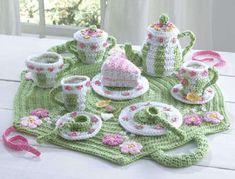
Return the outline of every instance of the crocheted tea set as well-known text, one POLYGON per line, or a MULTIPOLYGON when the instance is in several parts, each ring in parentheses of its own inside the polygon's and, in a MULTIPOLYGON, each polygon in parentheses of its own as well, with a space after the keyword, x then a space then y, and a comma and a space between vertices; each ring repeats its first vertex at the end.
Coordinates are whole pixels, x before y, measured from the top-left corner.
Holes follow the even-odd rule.
MULTIPOLYGON (((14 139, 8 141, 7 136, 15 130, 35 136, 39 143, 48 142, 69 149, 97 156, 121 165, 126 165, 142 158, 148 158, 168 167, 183 167, 192 165, 199 161, 206 155, 209 146, 207 140, 206 135, 228 130, 229 122, 224 107, 223 97, 220 90, 216 84, 218 73, 215 69, 198 60, 184 62, 184 56, 193 46, 195 42, 195 35, 189 31, 180 33, 174 24, 170 22, 166 15, 162 14, 158 22, 148 27, 147 36, 141 51, 133 50, 131 44, 125 44, 124 48, 117 46, 115 38, 110 36, 102 30, 94 26, 80 30, 74 34, 74 39, 64 44, 52 47, 48 52, 38 55, 29 57, 26 61, 27 71, 23 71, 21 75, 21 83, 15 98, 14 108, 15 112, 14 129, 11 129, 4 134, 4 140, 13 143, 14 139), (174 149, 185 145, 191 142, 196 144, 195 150, 184 154, 168 153, 174 149), (183 49, 178 40, 183 37, 189 37, 189 45, 183 49)), ((26 141, 23 147, 17 149, 30 151, 39 156, 35 149, 30 150, 26 141)), ((13 149, 15 144, 9 144, 13 149)), ((18 139, 24 142, 26 139, 18 139)), ((195 54, 199 56, 204 54, 195 54)))

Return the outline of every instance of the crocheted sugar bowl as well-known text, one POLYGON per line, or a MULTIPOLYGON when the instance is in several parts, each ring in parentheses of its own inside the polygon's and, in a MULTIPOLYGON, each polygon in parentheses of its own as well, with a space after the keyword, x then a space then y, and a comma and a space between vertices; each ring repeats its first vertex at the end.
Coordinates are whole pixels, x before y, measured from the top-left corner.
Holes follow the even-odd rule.
POLYGON ((102 79, 101 79, 104 86, 111 87, 136 87, 139 83, 139 81, 141 77, 141 72, 139 68, 126 58, 125 54, 119 51, 113 53, 109 56, 103 64, 101 70, 102 79))
POLYGON ((109 50, 116 45, 116 40, 114 37, 110 36, 105 32, 103 30, 99 29, 95 26, 91 26, 91 27, 80 30, 75 33, 74 34, 74 38, 75 40, 67 42, 66 45, 68 50, 72 53, 76 55, 78 59, 80 59, 83 63, 87 64, 98 63, 102 61, 109 50))
POLYGON ((144 43, 142 48, 141 53, 139 53, 133 50, 131 44, 125 44, 125 51, 128 58, 137 65, 143 67, 143 71, 147 74, 151 76, 155 76, 159 77, 172 75, 174 71, 180 67, 183 62, 183 59, 185 55, 193 46, 195 42, 195 35, 190 31, 180 32, 172 22, 169 22, 168 16, 163 13, 160 17, 159 22, 153 24, 148 27, 147 32, 147 37, 144 43), (182 49, 178 39, 183 37, 189 37, 190 41, 189 45, 182 49))

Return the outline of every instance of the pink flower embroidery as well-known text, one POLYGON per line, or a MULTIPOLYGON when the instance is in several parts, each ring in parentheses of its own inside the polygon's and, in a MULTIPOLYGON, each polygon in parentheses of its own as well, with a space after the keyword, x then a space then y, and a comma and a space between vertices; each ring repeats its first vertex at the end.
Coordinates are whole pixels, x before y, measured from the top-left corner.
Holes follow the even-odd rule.
POLYGON ((27 67, 32 70, 34 69, 34 66, 32 65, 28 65, 27 67))
POLYGON ((224 116, 220 114, 220 113, 216 111, 211 111, 213 112, 206 112, 204 116, 204 121, 217 124, 218 123, 220 123, 224 118, 224 116))
POLYGON ((178 93, 179 91, 179 89, 177 88, 173 88, 173 93, 178 93))
POLYGON ((190 74, 191 77, 195 77, 197 74, 197 72, 193 71, 191 71, 190 74))
POLYGON ((127 116, 123 116, 122 119, 124 121, 128 121, 129 119, 129 117, 127 116))
POLYGON ((163 129, 165 127, 161 124, 156 124, 154 128, 158 130, 163 129))
POLYGON ((181 83, 183 86, 187 86, 188 84, 188 80, 187 79, 183 79, 181 82, 181 83))
POLYGON ((208 76, 208 72, 205 70, 200 74, 205 77, 208 76))
POLYGON ((130 105, 130 110, 133 111, 134 111, 138 108, 136 106, 132 105, 131 107, 130 105))
POLYGON ((109 44, 106 42, 104 44, 103 42, 103 47, 105 47, 109 44))
POLYGON ((92 128, 90 130, 89 128, 88 134, 91 134, 96 130, 92 128))
POLYGON ((52 67, 48 68, 49 73, 50 72, 53 72, 55 70, 53 69, 55 68, 52 67))
POLYGON ((42 120, 40 119, 36 116, 28 116, 24 117, 20 119, 22 121, 20 122, 22 126, 30 128, 36 128, 42 124, 42 120))
POLYGON ((123 143, 124 141, 124 139, 122 135, 118 134, 105 134, 102 139, 102 143, 108 145, 112 146, 116 146, 123 143))
POLYGON ((63 64, 59 66, 59 69, 63 69, 64 65, 65 64, 63 64))
POLYGON ((176 119, 178 118, 175 117, 171 118, 172 123, 173 122, 176 122, 178 120, 176 119))
POLYGON ((77 112, 74 112, 70 113, 70 116, 73 118, 77 117, 77 112))
POLYGON ((72 89, 72 87, 70 86, 65 86, 64 89, 68 91, 71 91, 72 89))
POLYGON ((70 131, 68 135, 71 137, 77 137, 77 132, 73 131, 71 133, 70 131))
POLYGON ((131 94, 128 92, 122 92, 122 94, 121 92, 122 96, 129 96, 131 94))
POLYGON ((135 125, 135 128, 138 129, 143 129, 144 127, 145 126, 141 124, 139 125, 135 125))
POLYGON ((95 44, 93 44, 90 46, 91 50, 96 50, 97 49, 97 45, 95 44))
POLYGON ((105 107, 106 112, 109 112, 110 113, 114 111, 115 109, 113 106, 109 105, 105 107))
POLYGON ((160 43, 163 43, 164 42, 164 38, 163 37, 159 37, 159 39, 158 39, 160 43))
POLYGON ((86 87, 90 87, 91 86, 91 82, 89 81, 86 82, 86 87))
POLYGON ((104 93, 107 94, 111 94, 113 93, 109 90, 104 90, 104 93))
POLYGON ((78 90, 82 90, 83 86, 84 85, 80 85, 76 87, 78 90))
POLYGON ((79 45, 81 49, 85 48, 85 44, 84 43, 80 43, 79 45))
POLYGON ((37 68, 35 69, 39 72, 43 71, 43 68, 37 68))
POLYGON ((98 81, 95 81, 95 85, 100 86, 101 85, 101 81, 100 80, 96 80, 98 81))
POLYGON ((134 141, 127 141, 123 143, 119 146, 122 153, 136 154, 140 152, 142 148, 143 148, 141 144, 134 141))
POLYGON ((172 43, 176 43, 177 38, 175 37, 172 38, 172 43))
POLYGON ((193 115, 188 115, 184 116, 184 123, 188 125, 193 125, 198 126, 202 123, 202 119, 200 115, 196 114, 191 114, 193 115))
POLYGON ((43 118, 48 117, 49 113, 50 112, 46 109, 42 108, 37 108, 33 110, 32 110, 30 114, 34 116, 37 116, 39 118, 43 118))
POLYGON ((171 108, 167 107, 163 107, 163 110, 166 111, 171 111, 171 108))
POLYGON ((98 121, 98 119, 94 116, 91 117, 91 122, 93 123, 97 123, 98 121))
POLYGON ((148 33, 148 39, 152 39, 152 37, 153 37, 151 33, 148 33))
POLYGON ((161 23, 157 23, 156 25, 157 27, 162 28, 163 26, 163 24, 161 23))

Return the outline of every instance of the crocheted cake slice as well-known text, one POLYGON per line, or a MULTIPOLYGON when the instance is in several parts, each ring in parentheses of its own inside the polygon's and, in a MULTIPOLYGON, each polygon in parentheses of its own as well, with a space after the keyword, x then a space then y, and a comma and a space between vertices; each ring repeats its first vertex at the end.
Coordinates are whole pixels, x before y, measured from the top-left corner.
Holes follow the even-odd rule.
POLYGON ((103 64, 101 69, 102 81, 103 85, 109 87, 133 87, 137 86, 141 76, 141 73, 140 69, 127 59, 124 53, 113 53, 115 54, 111 54, 103 64))

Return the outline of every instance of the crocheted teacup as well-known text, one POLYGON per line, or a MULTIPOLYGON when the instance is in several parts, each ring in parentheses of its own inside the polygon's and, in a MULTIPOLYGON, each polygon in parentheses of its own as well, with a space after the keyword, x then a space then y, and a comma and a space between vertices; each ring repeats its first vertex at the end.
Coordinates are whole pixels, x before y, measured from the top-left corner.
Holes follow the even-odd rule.
POLYGON ((87 92, 90 87, 90 78, 86 76, 81 76, 76 75, 72 76, 66 77, 61 80, 61 85, 51 90, 50 95, 51 100, 64 107, 69 111, 75 111, 73 110, 81 111, 85 110, 85 106, 86 96, 87 92), (56 94, 62 90, 63 101, 60 100, 56 98, 56 94))
POLYGON ((88 64, 98 63, 102 61, 103 60, 105 55, 110 49, 116 45, 116 39, 113 37, 108 35, 107 33, 100 29, 96 28, 96 26, 91 26, 91 27, 77 31, 74 35, 75 40, 67 42, 66 45, 68 50, 72 53, 76 55, 78 59, 82 61, 83 63, 88 64))
POLYGON ((215 84, 218 79, 218 73, 214 68, 208 67, 206 64, 199 62, 190 61, 183 64, 178 73, 177 76, 178 79, 182 85, 181 93, 189 100, 193 97, 198 97, 198 101, 199 99, 200 98, 208 87, 214 84, 215 84))
POLYGON ((56 78, 59 72, 60 72, 64 69, 64 71, 70 69, 70 62, 69 65, 65 68, 64 68, 64 64, 62 56, 56 53, 52 52, 47 52, 39 55, 37 55, 31 56, 26 59, 26 65, 29 71, 32 72, 32 75, 34 83, 39 87, 44 88, 50 88, 56 85, 56 78))

